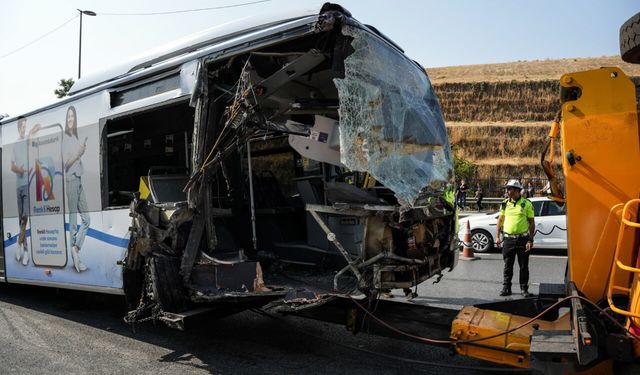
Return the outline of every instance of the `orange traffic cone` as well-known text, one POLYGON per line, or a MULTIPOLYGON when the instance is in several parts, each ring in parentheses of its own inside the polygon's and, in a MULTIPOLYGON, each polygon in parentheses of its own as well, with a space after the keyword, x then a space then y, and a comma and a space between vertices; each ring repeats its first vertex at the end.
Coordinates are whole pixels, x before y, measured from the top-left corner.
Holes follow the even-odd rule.
POLYGON ((464 236, 463 251, 462 256, 459 258, 462 260, 474 260, 478 258, 474 256, 474 252, 472 247, 470 246, 472 245, 470 225, 469 220, 467 220, 466 227, 466 231, 464 236))

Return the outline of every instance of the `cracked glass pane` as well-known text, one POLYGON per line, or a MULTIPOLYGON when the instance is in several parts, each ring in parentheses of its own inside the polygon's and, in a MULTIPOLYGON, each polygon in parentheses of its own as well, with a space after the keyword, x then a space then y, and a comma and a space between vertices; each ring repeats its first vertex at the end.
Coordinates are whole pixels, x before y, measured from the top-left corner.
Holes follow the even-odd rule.
POLYGON ((353 37, 352 46, 355 50, 345 61, 345 79, 334 79, 339 94, 340 136, 341 162, 353 170, 369 172, 374 178, 393 191, 402 202, 413 206, 421 194, 442 193, 448 180, 453 176, 453 160, 441 111, 436 97, 426 73, 402 54, 377 37, 356 27, 344 25, 343 34, 353 37))

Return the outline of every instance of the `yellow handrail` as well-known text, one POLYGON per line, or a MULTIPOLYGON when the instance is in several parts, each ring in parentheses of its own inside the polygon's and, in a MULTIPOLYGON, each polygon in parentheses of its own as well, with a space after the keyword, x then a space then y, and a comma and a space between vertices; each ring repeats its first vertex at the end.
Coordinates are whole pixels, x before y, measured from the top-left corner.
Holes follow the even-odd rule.
POLYGON ((632 222, 623 218, 622 217, 622 222, 628 226, 636 228, 640 228, 640 223, 638 223, 632 222))
POLYGON ((640 272, 640 268, 637 268, 625 265, 621 261, 617 260, 616 261, 618 267, 624 270, 629 272, 638 273, 640 272))
POLYGON ((607 295, 608 304, 612 311, 625 316, 636 318, 640 318, 640 314, 633 313, 628 310, 622 309, 616 306, 613 301, 613 292, 614 290, 623 292, 630 296, 632 288, 614 285, 617 268, 632 273, 638 273, 640 277, 640 268, 638 268, 626 265, 619 260, 620 247, 622 247, 624 232, 627 226, 636 229, 640 229, 640 223, 634 222, 626 218, 630 216, 630 211, 633 206, 637 207, 640 203, 640 199, 632 199, 625 204, 621 214, 621 222, 614 255, 614 261, 612 267, 608 284, 607 295))

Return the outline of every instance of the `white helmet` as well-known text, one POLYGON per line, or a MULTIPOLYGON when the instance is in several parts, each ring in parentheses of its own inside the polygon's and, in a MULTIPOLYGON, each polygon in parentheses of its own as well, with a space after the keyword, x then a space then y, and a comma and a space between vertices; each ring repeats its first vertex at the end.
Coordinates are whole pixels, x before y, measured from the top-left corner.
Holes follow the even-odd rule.
POLYGON ((523 188, 521 184, 518 180, 514 179, 510 179, 505 186, 506 187, 510 187, 514 188, 521 189, 523 188))

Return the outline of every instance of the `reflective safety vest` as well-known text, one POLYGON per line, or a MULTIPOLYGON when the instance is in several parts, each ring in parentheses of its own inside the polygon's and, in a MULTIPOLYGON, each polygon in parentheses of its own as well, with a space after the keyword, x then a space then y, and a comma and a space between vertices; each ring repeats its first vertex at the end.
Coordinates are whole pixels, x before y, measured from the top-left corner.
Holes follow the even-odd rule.
POLYGON ((500 215, 504 216, 503 228, 503 232, 511 235, 528 233, 529 225, 528 219, 535 217, 532 203, 528 199, 521 197, 515 201, 508 199, 503 200, 500 210, 500 215))

